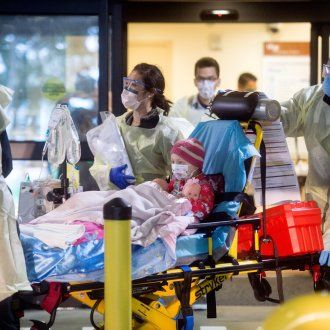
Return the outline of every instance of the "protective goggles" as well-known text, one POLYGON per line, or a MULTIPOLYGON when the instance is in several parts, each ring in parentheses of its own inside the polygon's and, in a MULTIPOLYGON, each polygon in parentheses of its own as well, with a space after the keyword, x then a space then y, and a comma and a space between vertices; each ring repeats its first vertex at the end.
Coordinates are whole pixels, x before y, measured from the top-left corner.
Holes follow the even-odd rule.
POLYGON ((137 80, 131 79, 127 77, 123 77, 123 89, 125 89, 133 93, 138 94, 138 92, 146 88, 145 84, 140 80, 137 80))
POLYGON ((330 65, 324 64, 323 63, 322 76, 323 78, 329 75, 330 75, 330 65))

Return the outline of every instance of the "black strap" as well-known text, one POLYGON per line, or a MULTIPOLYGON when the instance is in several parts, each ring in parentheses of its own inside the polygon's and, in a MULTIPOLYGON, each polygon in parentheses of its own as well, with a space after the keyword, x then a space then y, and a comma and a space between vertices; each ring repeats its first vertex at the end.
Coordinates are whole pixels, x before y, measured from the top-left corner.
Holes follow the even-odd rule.
POLYGON ((0 301, 0 329, 17 330, 21 329, 20 328, 19 316, 16 315, 16 308, 13 307, 15 298, 16 297, 13 296, 9 297, 4 300, 0 301))
POLYGON ((275 261, 275 269, 276 275, 277 287, 278 295, 279 299, 276 299, 268 297, 265 299, 271 302, 278 303, 283 303, 284 301, 283 280, 282 275, 282 271, 279 265, 279 260, 278 249, 276 244, 272 237, 267 235, 266 237, 262 237, 261 240, 261 244, 265 243, 268 244, 271 242, 273 244, 273 248, 275 261))
POLYGON ((0 135, 1 150, 2 154, 2 160, 1 158, 2 164, 2 173, 5 178, 10 174, 13 168, 12 160, 12 156, 10 144, 6 130, 4 130, 0 135))
MULTIPOLYGON (((216 303, 216 297, 215 290, 213 290, 206 294, 207 308, 207 318, 217 318, 216 303)), ((208 256, 205 263, 211 267, 211 268, 215 268, 216 264, 216 262, 214 259, 212 255, 208 255, 208 256)), ((211 277, 214 278, 214 277, 215 276, 211 277)))
POLYGON ((240 203, 241 203, 240 216, 253 215, 255 212, 256 208, 255 206, 253 197, 245 193, 240 193, 234 200, 240 203))
POLYGON ((267 235, 266 222, 266 147, 264 141, 261 141, 260 150, 261 157, 260 162, 261 183, 262 191, 262 225, 263 235, 260 241, 266 243, 271 241, 273 245, 274 254, 275 260, 275 267, 277 283, 277 288, 279 297, 278 301, 276 299, 268 298, 267 300, 274 302, 284 302, 283 283, 282 272, 278 264, 278 250, 275 241, 271 237, 267 235))
POLYGON ((243 193, 239 192, 222 192, 224 193, 219 193, 219 198, 220 202, 225 201, 231 201, 235 200, 236 197, 243 193))
POLYGON ((192 278, 190 266, 182 266, 179 268, 181 268, 184 274, 184 280, 181 282, 176 282, 174 283, 175 291, 176 295, 180 302, 181 306, 181 312, 184 319, 188 317, 193 315, 193 311, 190 305, 190 295, 192 278))
POLYGON ((225 212, 213 212, 215 213, 211 213, 203 222, 213 222, 224 221, 237 219, 232 217, 225 212))
POLYGON ((215 290, 212 291, 206 294, 207 304, 207 318, 217 318, 216 303, 216 295, 215 290))
MULTIPOLYGON (((233 263, 231 264, 235 266, 239 265, 239 264, 238 260, 231 256, 227 253, 221 260, 225 263, 233 263)), ((234 273, 233 271, 233 275, 239 275, 239 271, 235 271, 234 273)))
POLYGON ((275 260, 275 266, 277 285, 277 289, 279 298, 279 302, 282 303, 284 302, 284 298, 283 285, 282 271, 278 263, 279 259, 277 246, 274 240, 272 239, 271 238, 273 245, 275 260))
POLYGON ((219 194, 219 200, 220 202, 225 201, 234 201, 238 202, 242 204, 240 215, 253 215, 256 209, 254 203, 253 197, 243 192, 225 192, 219 194))
POLYGON ((330 97, 326 94, 324 94, 323 100, 326 104, 330 105, 330 97))
POLYGON ((260 148, 261 159, 260 157, 260 167, 261 177, 262 197, 262 211, 263 209, 262 216, 263 239, 264 237, 265 239, 267 235, 266 230, 266 149, 264 141, 262 139, 261 143, 260 148))

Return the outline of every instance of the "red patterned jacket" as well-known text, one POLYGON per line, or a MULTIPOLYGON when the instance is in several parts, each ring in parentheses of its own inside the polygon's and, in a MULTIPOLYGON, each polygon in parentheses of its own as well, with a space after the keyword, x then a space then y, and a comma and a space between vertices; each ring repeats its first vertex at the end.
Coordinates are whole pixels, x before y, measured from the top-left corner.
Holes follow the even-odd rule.
MULTIPOLYGON (((200 221, 204 219, 212 211, 214 204, 214 191, 208 177, 201 173, 192 179, 194 182, 198 183, 201 187, 199 198, 197 200, 193 199, 189 199, 192 205, 192 211, 195 217, 200 221)), ((182 191, 187 181, 188 180, 180 180, 172 179, 169 183, 168 188, 168 192, 178 197, 185 197, 182 195, 182 191)))

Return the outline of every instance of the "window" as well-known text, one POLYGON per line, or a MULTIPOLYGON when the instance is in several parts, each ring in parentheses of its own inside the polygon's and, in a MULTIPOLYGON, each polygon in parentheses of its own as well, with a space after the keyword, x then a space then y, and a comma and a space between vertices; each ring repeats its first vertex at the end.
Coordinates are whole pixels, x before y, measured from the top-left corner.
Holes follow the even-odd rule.
POLYGON ((91 128, 97 125, 98 99, 98 78, 99 74, 98 63, 98 16, 2 16, 0 23, 0 83, 11 88, 15 91, 12 103, 8 108, 8 116, 12 120, 8 129, 9 139, 17 141, 29 140, 36 141, 43 141, 46 133, 49 116, 57 102, 67 103, 80 136, 81 140, 85 140, 85 133, 91 128))

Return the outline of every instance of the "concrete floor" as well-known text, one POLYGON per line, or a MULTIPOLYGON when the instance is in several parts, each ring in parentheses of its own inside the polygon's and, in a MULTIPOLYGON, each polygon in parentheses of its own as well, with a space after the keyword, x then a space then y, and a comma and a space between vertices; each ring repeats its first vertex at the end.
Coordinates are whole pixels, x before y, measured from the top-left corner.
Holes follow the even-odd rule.
MULTIPOLYGON (((194 329, 207 330, 257 330, 261 325, 264 319, 274 310, 274 306, 222 306, 223 307, 218 306, 218 319, 206 319, 206 311, 197 310, 194 311, 195 321, 195 325, 194 329)), ((54 325, 51 330, 92 330, 93 328, 89 322, 89 311, 85 309, 70 309, 66 308, 59 311, 54 325)), ((27 312, 24 319, 21 324, 21 330, 28 330, 31 323, 27 319, 37 318, 37 319, 46 321, 47 315, 42 312, 27 312)))

